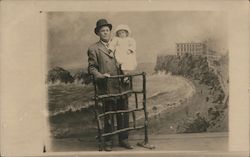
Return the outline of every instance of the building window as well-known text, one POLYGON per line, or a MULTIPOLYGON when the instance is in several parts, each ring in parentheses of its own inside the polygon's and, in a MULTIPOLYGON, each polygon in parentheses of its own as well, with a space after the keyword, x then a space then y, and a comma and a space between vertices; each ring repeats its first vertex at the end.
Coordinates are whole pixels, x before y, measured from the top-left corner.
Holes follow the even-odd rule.
POLYGON ((181 55, 182 54, 183 54, 187 53, 195 55, 197 54, 206 53, 206 45, 202 43, 177 43, 176 46, 177 53, 181 55))

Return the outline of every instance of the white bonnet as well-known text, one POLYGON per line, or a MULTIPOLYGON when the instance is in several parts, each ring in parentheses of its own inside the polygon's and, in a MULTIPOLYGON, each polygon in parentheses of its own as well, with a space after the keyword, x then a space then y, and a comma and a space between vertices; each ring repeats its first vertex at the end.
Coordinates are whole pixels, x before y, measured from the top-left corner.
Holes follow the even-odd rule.
POLYGON ((120 26, 119 24, 115 30, 115 34, 120 30, 126 30, 128 33, 128 35, 131 35, 131 31, 129 27, 127 26, 129 25, 120 24, 120 26))

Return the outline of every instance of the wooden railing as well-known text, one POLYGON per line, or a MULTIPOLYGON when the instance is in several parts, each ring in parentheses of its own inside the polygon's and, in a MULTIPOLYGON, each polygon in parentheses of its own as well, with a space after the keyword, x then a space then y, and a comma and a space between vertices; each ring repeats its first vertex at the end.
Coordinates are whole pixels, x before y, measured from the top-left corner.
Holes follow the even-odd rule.
MULTIPOLYGON (((118 134, 122 132, 134 130, 143 129, 144 127, 144 139, 143 143, 144 145, 148 143, 148 115, 146 101, 146 73, 142 72, 144 73, 140 73, 128 75, 120 75, 112 76, 105 78, 103 78, 107 81, 110 79, 119 79, 128 78, 129 82, 129 89, 128 89, 124 91, 120 88, 118 93, 111 93, 99 94, 96 81, 98 81, 99 80, 93 77, 93 81, 95 88, 95 95, 93 99, 94 99, 95 103, 95 113, 97 121, 98 132, 98 136, 97 136, 99 143, 99 150, 102 150, 104 145, 104 137, 118 134), (129 94, 134 94, 135 102, 135 108, 131 109, 123 110, 109 111, 105 112, 103 109, 101 113, 99 110, 99 105, 97 104, 103 103, 104 100, 110 98, 116 97, 120 97, 124 95, 128 95, 129 94), (108 116, 112 119, 118 114, 122 114, 124 113, 128 113, 126 114, 132 113, 133 123, 132 127, 130 127, 119 129, 115 129, 114 124, 114 120, 111 120, 112 130, 111 132, 104 132, 104 129, 102 124, 101 126, 103 119, 104 121, 104 116, 108 116), (136 77, 142 77, 142 90, 137 90, 137 91, 133 89, 133 78, 136 77), (145 117, 143 126, 137 126, 136 119, 136 113, 139 111, 144 111, 144 117, 145 117), (138 94, 142 94, 142 106, 143 107, 139 108, 138 99, 138 94)), ((120 80, 119 83, 120 87, 122 86, 122 82, 120 80)))

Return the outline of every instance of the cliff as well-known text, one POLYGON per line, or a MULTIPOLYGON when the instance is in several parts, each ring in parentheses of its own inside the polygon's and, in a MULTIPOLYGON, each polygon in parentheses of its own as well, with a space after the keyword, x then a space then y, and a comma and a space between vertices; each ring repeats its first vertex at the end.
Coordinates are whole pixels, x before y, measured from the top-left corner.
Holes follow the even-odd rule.
POLYGON ((70 72, 60 67, 56 67, 50 70, 49 71, 47 77, 47 83, 54 83, 58 82, 65 83, 70 83, 74 82, 74 78, 71 76, 70 72))
POLYGON ((200 84, 202 84, 206 85, 210 87, 211 91, 215 96, 216 97, 214 101, 215 103, 218 102, 222 103, 222 101, 225 97, 225 93, 219 80, 219 76, 217 75, 216 74, 214 70, 209 67, 208 61, 207 57, 198 55, 197 55, 186 54, 181 56, 174 55, 158 56, 155 68, 155 71, 164 71, 172 73, 174 75, 180 75, 193 80, 198 80, 200 84))

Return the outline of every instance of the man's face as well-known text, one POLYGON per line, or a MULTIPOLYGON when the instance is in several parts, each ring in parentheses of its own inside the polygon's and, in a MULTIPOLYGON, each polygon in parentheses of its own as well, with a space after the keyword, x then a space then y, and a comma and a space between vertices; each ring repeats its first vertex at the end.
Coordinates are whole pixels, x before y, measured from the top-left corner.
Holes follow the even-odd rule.
POLYGON ((108 26, 105 26, 101 27, 101 29, 99 31, 98 35, 102 41, 107 42, 109 41, 111 36, 111 32, 108 26))

